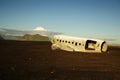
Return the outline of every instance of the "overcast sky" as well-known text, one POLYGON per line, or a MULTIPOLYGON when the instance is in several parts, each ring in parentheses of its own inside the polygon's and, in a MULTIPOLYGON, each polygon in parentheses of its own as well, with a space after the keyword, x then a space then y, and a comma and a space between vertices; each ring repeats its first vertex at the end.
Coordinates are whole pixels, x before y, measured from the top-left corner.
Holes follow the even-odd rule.
POLYGON ((37 26, 41 26, 48 30, 65 33, 65 34, 69 35, 87 37, 103 38, 110 39, 114 39, 113 43, 118 44, 120 44, 120 0, 0 0, 0 27, 12 29, 27 30, 35 29, 37 26))

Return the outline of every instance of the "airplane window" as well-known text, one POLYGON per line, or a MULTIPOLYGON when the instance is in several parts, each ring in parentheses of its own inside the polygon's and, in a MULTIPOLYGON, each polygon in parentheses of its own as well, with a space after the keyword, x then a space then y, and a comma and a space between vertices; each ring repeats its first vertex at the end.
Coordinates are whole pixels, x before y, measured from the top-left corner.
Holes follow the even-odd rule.
POLYGON ((70 42, 71 41, 67 42, 70 43, 70 42))
POLYGON ((64 43, 64 40, 63 41, 64 43))
POLYGON ((81 43, 78 44, 81 45, 81 43))
POLYGON ((71 43, 74 44, 74 42, 71 43))
POLYGON ((61 43, 61 40, 60 41, 61 43))
POLYGON ((75 44, 77 47, 77 42, 75 44))
POLYGON ((66 43, 68 42, 66 41, 65 41, 66 43))

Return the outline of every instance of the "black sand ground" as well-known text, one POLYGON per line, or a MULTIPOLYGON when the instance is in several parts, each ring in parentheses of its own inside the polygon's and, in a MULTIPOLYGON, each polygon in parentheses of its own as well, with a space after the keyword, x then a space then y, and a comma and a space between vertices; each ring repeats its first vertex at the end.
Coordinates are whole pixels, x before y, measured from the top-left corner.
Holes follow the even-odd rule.
POLYGON ((0 80, 120 80, 120 48, 114 47, 110 47, 109 50, 110 51, 107 55, 107 53, 103 54, 81 53, 77 52, 68 52, 59 50, 57 51, 52 51, 50 47, 52 43, 48 42, 36 42, 12 41, 0 41, 0 80))

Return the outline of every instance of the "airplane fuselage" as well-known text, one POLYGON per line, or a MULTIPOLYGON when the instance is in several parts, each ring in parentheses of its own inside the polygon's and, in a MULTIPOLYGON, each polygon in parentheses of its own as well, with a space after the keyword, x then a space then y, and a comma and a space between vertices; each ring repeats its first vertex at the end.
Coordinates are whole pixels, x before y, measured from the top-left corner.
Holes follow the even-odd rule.
POLYGON ((106 42, 106 41, 98 39, 92 39, 86 38, 74 37, 63 35, 57 35, 53 36, 53 37, 51 41, 52 43, 51 49, 52 47, 52 51, 53 50, 59 49, 69 51, 84 52, 92 52, 92 53, 96 52, 100 53, 105 52, 107 52, 108 48, 108 46, 106 42))

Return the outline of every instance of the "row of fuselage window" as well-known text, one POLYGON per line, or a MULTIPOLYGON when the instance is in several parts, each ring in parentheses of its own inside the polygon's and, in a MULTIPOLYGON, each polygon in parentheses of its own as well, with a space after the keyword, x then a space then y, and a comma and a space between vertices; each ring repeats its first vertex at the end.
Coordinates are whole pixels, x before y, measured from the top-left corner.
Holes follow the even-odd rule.
POLYGON ((57 39, 57 42, 63 43, 67 43, 71 44, 69 43, 76 45, 74 46, 81 45, 81 43, 75 42, 71 41, 73 42, 65 40, 61 40, 57 39))

